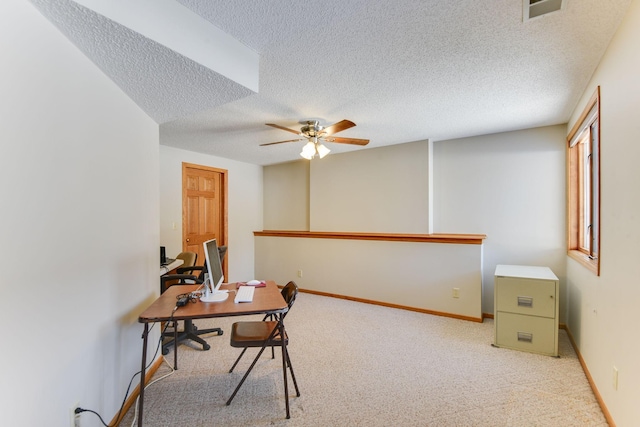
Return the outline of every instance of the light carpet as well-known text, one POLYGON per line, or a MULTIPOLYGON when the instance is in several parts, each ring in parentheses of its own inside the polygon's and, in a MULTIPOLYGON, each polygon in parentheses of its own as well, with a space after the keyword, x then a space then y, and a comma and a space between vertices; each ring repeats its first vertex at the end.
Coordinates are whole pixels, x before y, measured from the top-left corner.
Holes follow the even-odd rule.
MULTIPOLYGON (((210 351, 202 351, 195 345, 181 345, 178 350, 178 370, 168 377, 148 387, 145 392, 144 425, 149 427, 188 426, 545 426, 603 426, 607 424, 565 331, 560 331, 558 358, 493 347, 493 320, 478 323, 309 294, 300 293, 284 323, 290 338, 289 351, 302 396, 297 398, 290 378, 291 419, 285 419, 285 406, 280 353, 273 360, 269 350, 265 352, 229 407, 225 403, 258 350, 250 349, 233 373, 227 373, 240 350, 230 347, 228 332, 236 318, 196 321, 199 328, 221 326, 226 335, 208 337, 210 351)), ((130 426, 134 416, 133 406, 120 426, 130 426)), ((164 363, 154 378, 171 371, 164 363)), ((166 360, 172 363, 174 355, 171 351, 166 360)))

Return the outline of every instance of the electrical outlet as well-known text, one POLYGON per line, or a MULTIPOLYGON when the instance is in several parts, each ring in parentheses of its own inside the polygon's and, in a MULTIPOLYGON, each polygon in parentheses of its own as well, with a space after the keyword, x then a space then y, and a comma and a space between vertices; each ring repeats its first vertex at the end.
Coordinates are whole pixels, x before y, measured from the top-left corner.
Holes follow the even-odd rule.
POLYGON ((300 268, 297 273, 297 276, 300 278, 304 277, 303 276, 303 272, 300 268))
POLYGON ((76 408, 80 407, 79 402, 76 402, 75 404, 71 406, 69 414, 70 416, 70 427, 80 427, 80 414, 76 414, 75 411, 76 408))
POLYGON ((452 297, 455 298, 459 298, 460 296, 460 289, 458 288, 453 288, 452 293, 452 297))
POLYGON ((618 388, 618 370, 614 365, 613 368, 613 386, 614 390, 617 390, 618 388))

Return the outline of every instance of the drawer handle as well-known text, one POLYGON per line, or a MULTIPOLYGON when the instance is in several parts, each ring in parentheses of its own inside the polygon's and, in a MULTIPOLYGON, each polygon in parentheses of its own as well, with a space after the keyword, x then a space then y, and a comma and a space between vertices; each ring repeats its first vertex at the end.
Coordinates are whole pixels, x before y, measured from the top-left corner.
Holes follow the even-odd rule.
POLYGON ((533 297, 523 296, 518 296, 517 299, 517 305, 521 307, 526 307, 530 308, 533 307, 533 297))
POLYGON ((518 341, 532 343, 533 338, 533 334, 532 333, 522 332, 517 332, 517 337, 518 341))

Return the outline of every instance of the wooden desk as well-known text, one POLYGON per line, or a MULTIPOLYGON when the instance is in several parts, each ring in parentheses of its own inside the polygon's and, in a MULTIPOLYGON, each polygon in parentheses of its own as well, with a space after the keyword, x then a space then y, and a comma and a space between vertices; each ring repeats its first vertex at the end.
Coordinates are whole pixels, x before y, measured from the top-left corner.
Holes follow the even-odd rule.
MULTIPOLYGON (((276 283, 268 280, 266 286, 255 288, 253 301, 249 303, 234 303, 234 295, 232 291, 224 302, 204 303, 199 301, 195 303, 190 302, 174 311, 178 295, 196 290, 201 285, 174 285, 169 288, 139 316, 139 322, 144 324, 141 373, 140 384, 138 426, 143 426, 144 379, 146 372, 146 356, 149 327, 149 323, 180 320, 238 316, 258 314, 285 313, 288 307, 276 283)), ((285 392, 287 418, 289 418, 288 388, 285 364, 286 356, 286 347, 282 346, 284 384, 285 392)), ((278 316, 279 322, 280 335, 284 337, 284 327, 282 323, 282 316, 278 316)), ((236 290, 235 284, 223 284, 221 289, 236 290)))

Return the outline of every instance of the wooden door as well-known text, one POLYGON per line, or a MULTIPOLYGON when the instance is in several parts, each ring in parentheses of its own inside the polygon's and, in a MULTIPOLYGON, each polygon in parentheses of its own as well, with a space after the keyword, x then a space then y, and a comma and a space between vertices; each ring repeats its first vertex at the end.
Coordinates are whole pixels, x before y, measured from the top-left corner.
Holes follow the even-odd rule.
MULTIPOLYGON (((227 170, 192 164, 183 163, 183 228, 183 251, 189 251, 197 253, 197 265, 205 265, 203 242, 215 238, 219 246, 227 244, 227 170)), ((223 269, 226 274, 226 258, 223 263, 223 269)))

